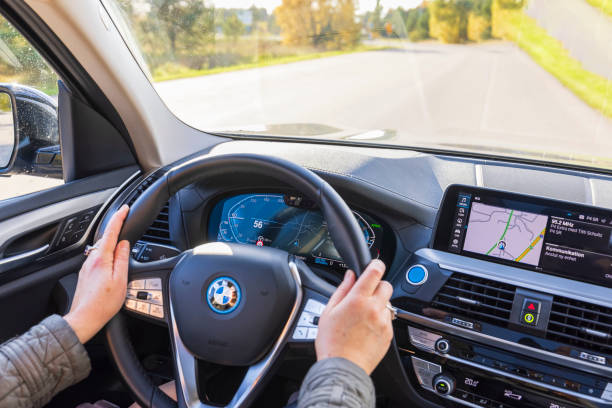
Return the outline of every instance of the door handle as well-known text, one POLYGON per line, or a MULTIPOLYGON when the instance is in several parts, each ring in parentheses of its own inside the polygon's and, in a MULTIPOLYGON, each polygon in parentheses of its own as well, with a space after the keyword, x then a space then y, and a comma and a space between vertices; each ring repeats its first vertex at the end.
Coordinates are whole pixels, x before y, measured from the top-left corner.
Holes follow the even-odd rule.
POLYGON ((51 245, 47 244, 39 248, 21 253, 4 259, 0 259, 0 273, 25 265, 30 262, 36 259, 48 250, 51 245))

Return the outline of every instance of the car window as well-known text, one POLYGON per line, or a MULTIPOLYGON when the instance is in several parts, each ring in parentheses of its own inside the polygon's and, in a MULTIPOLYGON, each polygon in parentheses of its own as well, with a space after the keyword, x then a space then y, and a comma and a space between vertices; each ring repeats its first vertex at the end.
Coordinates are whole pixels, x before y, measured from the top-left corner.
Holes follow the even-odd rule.
POLYGON ((325 139, 343 143, 357 143, 475 153, 486 156, 508 156, 612 170, 611 148, 612 118, 612 7, 600 0, 315 0, 102 0, 162 100, 179 119, 201 130, 233 136, 299 137, 302 141, 325 139))
POLYGON ((58 76, 30 43, 4 17, 0 16, 0 200, 7 199, 50 188, 63 184, 62 169, 57 113, 58 76))

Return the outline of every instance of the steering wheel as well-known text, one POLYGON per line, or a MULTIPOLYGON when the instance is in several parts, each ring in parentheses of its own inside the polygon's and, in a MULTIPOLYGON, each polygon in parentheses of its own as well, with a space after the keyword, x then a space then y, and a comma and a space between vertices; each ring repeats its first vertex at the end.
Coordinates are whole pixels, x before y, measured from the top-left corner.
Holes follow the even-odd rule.
MULTIPOLYGON (((251 404, 273 372, 272 368, 287 342, 314 342, 317 327, 309 320, 320 313, 335 288, 320 278, 304 263, 287 252, 275 248, 216 242, 201 245, 170 259, 148 263, 130 261, 129 281, 142 280, 161 282, 163 302, 163 319, 170 328, 178 402, 171 400, 153 384, 138 359, 129 339, 123 313, 118 313, 105 328, 111 355, 122 377, 138 403, 143 407, 166 408, 187 407, 219 407, 200 398, 208 394, 198 384, 200 361, 224 366, 245 368, 246 373, 226 407, 245 407, 251 404), (298 321, 305 321, 310 329, 299 331, 298 321)), ((142 236, 169 198, 183 187, 215 177, 233 173, 272 177, 294 188, 315 202, 324 215, 333 243, 346 264, 359 275, 371 260, 370 252, 353 213, 337 192, 326 182, 309 170, 285 160, 253 154, 233 154, 213 156, 202 156, 173 167, 144 191, 131 207, 119 239, 128 239, 132 245, 142 236)))

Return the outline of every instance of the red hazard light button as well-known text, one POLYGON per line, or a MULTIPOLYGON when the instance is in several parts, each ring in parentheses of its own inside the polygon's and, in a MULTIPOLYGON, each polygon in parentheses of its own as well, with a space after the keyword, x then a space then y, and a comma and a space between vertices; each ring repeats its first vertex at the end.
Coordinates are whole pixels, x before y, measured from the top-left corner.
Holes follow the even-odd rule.
POLYGON ((540 301, 536 301, 531 299, 525 299, 523 303, 523 308, 521 309, 525 312, 530 312, 534 314, 538 314, 540 313, 541 303, 540 301))

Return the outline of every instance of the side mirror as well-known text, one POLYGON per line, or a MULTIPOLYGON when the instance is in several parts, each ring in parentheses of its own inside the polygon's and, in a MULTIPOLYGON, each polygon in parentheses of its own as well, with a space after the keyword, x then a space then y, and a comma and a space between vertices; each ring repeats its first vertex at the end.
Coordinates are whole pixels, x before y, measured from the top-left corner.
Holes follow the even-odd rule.
POLYGON ((21 85, 0 83, 0 173, 17 174, 21 173, 58 178, 63 177, 58 125, 57 100, 33 88, 21 85), (9 114, 7 106, 9 99, 12 122, 8 125, 9 114), (10 138, 14 143, 6 143, 10 138))

